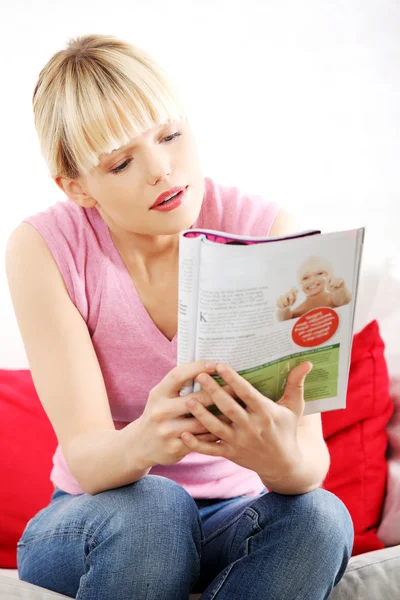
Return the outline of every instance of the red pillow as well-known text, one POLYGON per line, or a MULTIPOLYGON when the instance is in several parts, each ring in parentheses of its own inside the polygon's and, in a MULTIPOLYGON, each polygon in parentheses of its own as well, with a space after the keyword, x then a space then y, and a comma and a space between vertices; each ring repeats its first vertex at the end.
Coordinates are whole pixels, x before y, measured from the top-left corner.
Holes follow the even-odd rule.
POLYGON ((49 478, 52 465, 52 458, 57 442, 54 432, 35 391, 30 372, 26 370, 0 370, 0 451, 1 461, 0 484, 1 488, 0 499, 0 568, 16 568, 16 544, 24 529, 27 522, 42 508, 49 503, 53 488, 49 478))
POLYGON ((394 407, 389 394, 388 372, 384 355, 384 344, 380 336, 378 323, 373 321, 354 337, 352 351, 346 409, 323 413, 322 420, 324 435, 331 457, 331 466, 323 487, 338 496, 348 508, 353 520, 355 535, 353 555, 384 548, 376 533, 380 521, 386 489, 387 470, 386 453, 388 441, 386 426, 393 412, 394 407))

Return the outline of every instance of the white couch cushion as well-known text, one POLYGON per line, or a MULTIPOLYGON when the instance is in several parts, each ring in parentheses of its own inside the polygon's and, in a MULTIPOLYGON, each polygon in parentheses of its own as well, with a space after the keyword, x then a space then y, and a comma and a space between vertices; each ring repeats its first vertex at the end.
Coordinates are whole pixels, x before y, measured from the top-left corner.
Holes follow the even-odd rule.
POLYGON ((0 569, 0 600, 43 600, 68 599, 69 597, 41 588, 19 580, 15 577, 2 574, 8 570, 0 569))
MULTIPOLYGON (((398 600, 400 593, 400 545, 359 555, 351 558, 345 574, 330 596, 330 600, 398 600)), ((9 570, 0 570, 0 600, 8 600, 12 598, 16 600, 51 600, 55 598, 66 598, 65 596, 46 591, 26 583, 16 580, 17 572, 9 570), (8 572, 12 577, 3 575, 8 572)), ((189 600, 198 600, 201 595, 191 595, 189 600)))
POLYGON ((359 555, 351 558, 343 578, 335 588, 330 596, 330 600, 398 600, 400 593, 400 546, 396 546, 359 555))

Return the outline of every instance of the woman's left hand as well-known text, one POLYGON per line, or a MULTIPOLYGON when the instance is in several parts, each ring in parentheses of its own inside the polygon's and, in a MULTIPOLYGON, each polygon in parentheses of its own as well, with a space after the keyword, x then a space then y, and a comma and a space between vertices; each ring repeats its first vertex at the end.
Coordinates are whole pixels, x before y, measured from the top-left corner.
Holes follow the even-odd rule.
POLYGON ((264 396, 234 370, 226 365, 218 364, 217 373, 226 382, 237 397, 245 403, 245 409, 209 375, 203 372, 196 378, 205 391, 211 396, 215 404, 230 421, 230 424, 220 420, 206 409, 202 404, 187 402, 188 410, 213 434, 220 440, 212 443, 198 440, 191 433, 183 433, 180 439, 193 451, 207 455, 224 457, 241 466, 257 472, 262 480, 269 482, 276 481, 290 474, 298 463, 300 456, 297 434, 299 420, 304 410, 304 380, 313 367, 310 361, 299 365, 290 372, 283 396, 279 401, 275 402, 264 396))

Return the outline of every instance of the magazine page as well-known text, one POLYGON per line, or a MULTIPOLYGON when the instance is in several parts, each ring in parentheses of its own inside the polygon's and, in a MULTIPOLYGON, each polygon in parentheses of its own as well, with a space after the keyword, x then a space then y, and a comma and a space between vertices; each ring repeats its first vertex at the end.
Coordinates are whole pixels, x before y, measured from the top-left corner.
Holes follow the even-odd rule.
MULTIPOLYGON (((181 235, 179 243, 179 271, 178 294, 178 365, 194 361, 195 357, 196 335, 199 271, 199 261, 201 245, 201 238, 189 239, 181 235)), ((188 381, 179 393, 185 395, 193 391, 193 381, 188 381)))
POLYGON ((205 359, 227 363, 249 381, 265 396, 277 401, 282 396, 290 370, 300 362, 309 361, 313 363, 313 369, 306 379, 305 388, 306 414, 346 407, 345 403, 353 326, 354 308, 364 229, 345 232, 304 236, 271 243, 242 245, 219 243, 202 235, 201 242, 196 333, 195 359, 205 359))

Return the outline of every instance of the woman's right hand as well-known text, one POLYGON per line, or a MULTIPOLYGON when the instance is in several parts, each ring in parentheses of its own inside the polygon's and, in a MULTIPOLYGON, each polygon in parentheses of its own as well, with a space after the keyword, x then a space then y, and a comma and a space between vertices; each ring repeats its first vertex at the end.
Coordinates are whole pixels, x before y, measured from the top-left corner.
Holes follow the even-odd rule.
POLYGON ((199 420, 194 417, 183 416, 188 414, 186 403, 189 396, 195 398, 206 406, 215 404, 208 393, 204 391, 194 392, 185 396, 179 396, 179 392, 187 381, 196 378, 202 371, 210 374, 215 371, 216 363, 212 363, 202 360, 183 364, 172 369, 150 392, 144 411, 140 417, 132 423, 142 443, 141 457, 143 461, 144 468, 148 469, 157 464, 172 464, 180 461, 183 457, 191 452, 180 438, 181 434, 186 431, 198 436, 204 441, 212 442, 218 439, 206 430, 199 420))

